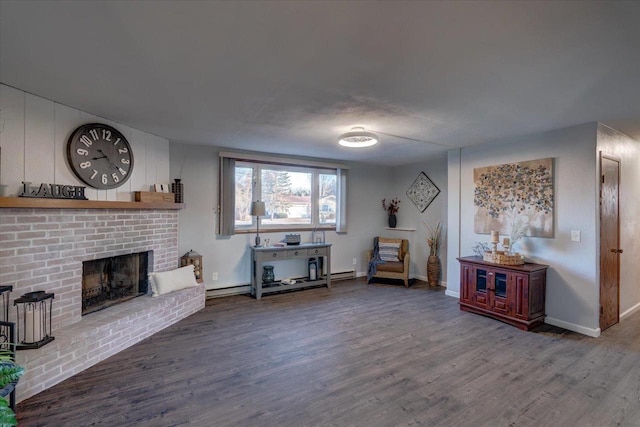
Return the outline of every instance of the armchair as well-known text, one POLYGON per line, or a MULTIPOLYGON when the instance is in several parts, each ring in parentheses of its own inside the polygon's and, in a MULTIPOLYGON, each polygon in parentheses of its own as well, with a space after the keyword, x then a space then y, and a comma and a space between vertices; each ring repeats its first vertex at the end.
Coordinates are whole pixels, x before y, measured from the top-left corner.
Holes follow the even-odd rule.
MULTIPOLYGON (((408 281, 409 277, 410 259, 410 255, 408 247, 409 243, 407 239, 396 239, 379 237, 378 241, 380 245, 386 243, 394 243, 399 244, 399 253, 398 255, 399 261, 388 261, 377 265, 377 273, 372 277, 382 278, 386 278, 403 280, 405 287, 409 287, 408 281)), ((368 262, 371 261, 373 250, 368 250, 368 262)))

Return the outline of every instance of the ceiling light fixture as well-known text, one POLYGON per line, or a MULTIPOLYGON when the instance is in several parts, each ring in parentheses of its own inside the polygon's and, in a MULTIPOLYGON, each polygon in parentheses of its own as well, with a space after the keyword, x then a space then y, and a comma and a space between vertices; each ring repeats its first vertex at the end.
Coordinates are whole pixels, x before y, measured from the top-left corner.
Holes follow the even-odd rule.
POLYGON ((355 148, 359 148, 372 146, 378 143, 379 139, 375 133, 366 131, 363 127, 353 127, 351 131, 346 133, 342 134, 338 139, 339 144, 346 147, 355 148))

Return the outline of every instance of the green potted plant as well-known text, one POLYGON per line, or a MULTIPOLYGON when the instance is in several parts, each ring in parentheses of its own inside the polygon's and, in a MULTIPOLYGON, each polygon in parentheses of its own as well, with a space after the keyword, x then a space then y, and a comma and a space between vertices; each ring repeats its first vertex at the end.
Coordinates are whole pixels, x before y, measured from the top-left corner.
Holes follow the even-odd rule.
POLYGON ((14 389, 19 379, 24 373, 24 368, 16 363, 14 359, 15 351, 0 348, 0 427, 16 426, 17 422, 15 414, 7 401, 4 397, 9 395, 14 389))

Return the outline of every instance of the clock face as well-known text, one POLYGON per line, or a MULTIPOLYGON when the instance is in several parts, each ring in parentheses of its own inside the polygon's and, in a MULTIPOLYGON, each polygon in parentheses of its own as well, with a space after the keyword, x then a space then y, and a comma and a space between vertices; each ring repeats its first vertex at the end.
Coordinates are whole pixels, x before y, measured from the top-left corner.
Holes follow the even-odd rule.
POLYGON ((130 145, 126 139, 119 131, 108 125, 95 123, 80 126, 71 135, 67 143, 67 156, 70 167, 78 178, 90 187, 101 189, 111 189, 116 188, 124 184, 130 176, 133 169, 134 160, 130 145))

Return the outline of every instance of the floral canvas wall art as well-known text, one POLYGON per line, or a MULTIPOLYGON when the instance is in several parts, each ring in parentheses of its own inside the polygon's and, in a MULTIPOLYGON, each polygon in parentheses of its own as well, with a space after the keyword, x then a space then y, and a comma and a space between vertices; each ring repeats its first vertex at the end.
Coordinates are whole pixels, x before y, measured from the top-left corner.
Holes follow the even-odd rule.
POLYGON ((500 230, 500 234, 508 235, 515 229, 524 230, 524 235, 535 237, 553 237, 554 229, 554 215, 553 158, 542 159, 478 168, 474 169, 474 205, 475 209, 474 224, 474 232, 481 234, 488 234, 492 230, 500 230))

